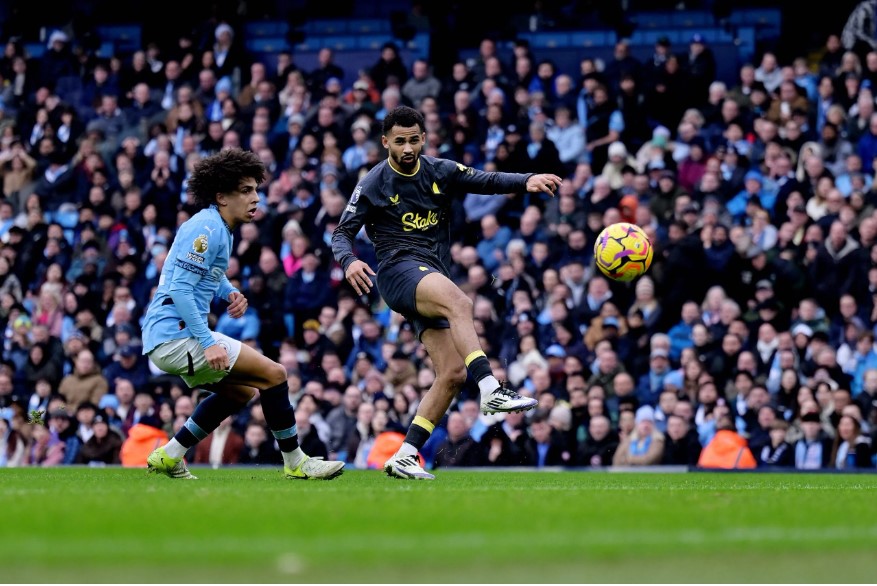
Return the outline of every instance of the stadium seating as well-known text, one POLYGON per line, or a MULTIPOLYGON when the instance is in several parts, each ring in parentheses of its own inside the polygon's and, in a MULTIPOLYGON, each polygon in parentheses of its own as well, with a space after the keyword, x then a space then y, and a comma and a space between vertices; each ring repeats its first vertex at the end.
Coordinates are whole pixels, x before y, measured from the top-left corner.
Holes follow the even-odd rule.
POLYGON ((256 38, 274 38, 283 37, 289 33, 290 27, 288 21, 274 20, 259 20, 245 23, 243 28, 244 38, 248 40, 256 38))
MULTIPOLYGON (((356 3, 352 18, 313 18, 299 25, 291 25, 289 19, 260 19, 244 22, 242 28, 245 48, 254 57, 264 62, 275 60, 277 52, 294 50, 299 61, 307 62, 323 47, 333 48, 341 61, 359 64, 374 62, 374 54, 366 58, 362 54, 376 51, 387 41, 395 41, 408 57, 429 56, 430 33, 419 33, 409 42, 396 38, 390 14, 397 12, 407 13, 410 4, 403 0, 380 3, 380 8, 356 3)), ((675 47, 685 47, 695 32, 701 34, 715 51, 721 55, 722 74, 753 58, 757 54, 758 44, 778 37, 783 16, 778 8, 736 7, 727 18, 719 22, 709 10, 654 10, 638 11, 630 16, 635 29, 629 37, 634 53, 645 55, 659 38, 668 37, 675 47)), ((618 38, 615 30, 605 28, 584 30, 554 30, 525 33, 521 37, 527 39, 538 55, 563 62, 582 59, 582 48, 592 52, 594 57, 605 58, 611 56, 611 49, 618 38)), ((142 46, 142 28, 135 24, 98 25, 96 31, 101 41, 98 54, 105 58, 118 53, 129 54, 142 46)), ((33 42, 25 44, 31 56, 39 58, 45 51, 44 43, 33 42)))
POLYGON ((42 42, 28 42, 24 44, 24 48, 26 52, 29 57, 37 59, 41 57, 45 53, 46 49, 46 43, 42 42))
POLYGON ((138 24, 118 24, 116 25, 101 25, 96 27, 96 32, 100 39, 105 42, 112 42, 116 51, 123 53, 131 53, 142 48, 142 27, 138 24))
MULTIPOLYGON (((364 15, 354 19, 337 19, 323 18, 309 20, 297 30, 303 36, 292 45, 289 40, 291 29, 287 21, 254 21, 244 24, 247 50, 257 58, 266 62, 272 60, 279 51, 294 50, 299 62, 307 63, 324 47, 332 48, 342 61, 356 67, 373 64, 375 51, 388 41, 396 42, 404 52, 412 57, 429 56, 429 33, 420 33, 408 42, 393 37, 390 18, 364 15)), ((659 38, 666 37, 677 47, 685 47, 695 32, 701 34, 720 57, 720 77, 731 79, 735 76, 734 69, 741 63, 752 59, 757 52, 757 42, 779 33, 780 13, 776 9, 739 9, 734 11, 728 23, 718 23, 709 11, 652 11, 638 13, 635 18, 636 29, 629 38, 635 54, 645 57, 659 38)), ((594 57, 605 59, 611 57, 611 50, 618 38, 616 32, 610 29, 542 31, 522 34, 521 38, 528 40, 537 54, 564 64, 568 61, 582 59, 581 49, 592 51, 594 57)))
POLYGON ((781 11, 776 8, 740 8, 733 11, 729 19, 730 24, 736 26, 755 26, 758 40, 774 39, 778 37, 781 31, 782 17, 781 11))
POLYGON ((248 51, 259 54, 268 53, 278 53, 282 51, 287 51, 291 48, 290 44, 285 38, 277 37, 271 37, 267 38, 255 38, 246 40, 245 46, 248 51))

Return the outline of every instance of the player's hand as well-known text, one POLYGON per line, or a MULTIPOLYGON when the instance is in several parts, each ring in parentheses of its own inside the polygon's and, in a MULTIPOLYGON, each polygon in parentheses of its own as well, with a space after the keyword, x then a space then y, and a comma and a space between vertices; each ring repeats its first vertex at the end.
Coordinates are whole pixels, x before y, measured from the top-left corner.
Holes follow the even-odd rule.
POLYGON ((220 344, 215 344, 209 347, 204 350, 205 358, 212 369, 218 371, 222 371, 227 370, 229 363, 229 358, 226 349, 220 344))
POLYGON ((558 176, 553 174, 538 174, 530 177, 527 181, 526 187, 528 192, 534 193, 541 192, 547 193, 553 197, 562 183, 562 179, 558 176))
POLYGON ((348 283, 352 286, 358 295, 368 294, 371 290, 372 283, 370 277, 377 274, 366 263, 360 260, 357 260, 349 265, 345 273, 345 277, 348 283))
POLYGON ((239 318, 243 316, 248 307, 248 302, 245 296, 239 292, 232 292, 229 296, 229 305, 227 309, 228 314, 233 318, 239 318))

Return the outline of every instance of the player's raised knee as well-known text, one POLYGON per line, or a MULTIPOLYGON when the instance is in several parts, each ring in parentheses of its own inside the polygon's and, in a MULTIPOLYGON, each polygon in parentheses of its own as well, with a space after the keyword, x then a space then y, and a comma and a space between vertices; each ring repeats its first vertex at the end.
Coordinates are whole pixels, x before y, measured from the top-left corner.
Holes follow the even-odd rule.
POLYGON ((449 311, 449 315, 471 320, 473 315, 473 311, 474 305, 472 299, 461 291, 448 300, 449 311))
POLYGON ((287 375, 286 368, 282 365, 276 362, 271 362, 270 367, 268 367, 265 373, 265 377, 269 387, 273 387, 281 384, 287 380, 287 375))

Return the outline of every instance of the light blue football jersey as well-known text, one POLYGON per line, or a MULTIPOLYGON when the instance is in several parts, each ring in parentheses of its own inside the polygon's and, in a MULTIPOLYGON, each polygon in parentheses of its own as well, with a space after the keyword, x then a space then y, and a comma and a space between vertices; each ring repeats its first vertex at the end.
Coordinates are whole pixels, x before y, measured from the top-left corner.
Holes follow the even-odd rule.
POLYGON ((155 294, 147 309, 143 325, 143 353, 146 354, 162 343, 172 340, 190 337, 195 337, 205 349, 215 343, 207 324, 210 306, 216 296, 226 300, 231 293, 238 291, 231 284, 226 276, 233 240, 232 232, 221 216, 215 205, 198 212, 180 226, 163 267, 155 294))

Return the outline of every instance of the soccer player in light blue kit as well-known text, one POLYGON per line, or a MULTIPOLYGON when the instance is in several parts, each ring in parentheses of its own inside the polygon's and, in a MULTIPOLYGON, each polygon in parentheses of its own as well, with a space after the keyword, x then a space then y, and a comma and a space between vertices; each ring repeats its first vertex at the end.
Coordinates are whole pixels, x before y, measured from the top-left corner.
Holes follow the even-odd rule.
POLYGON ((147 310, 143 328, 144 352, 155 365, 167 373, 180 376, 192 388, 206 388, 213 393, 203 400, 176 435, 167 443, 153 451, 147 459, 148 470, 175 478, 195 479, 182 459, 187 450, 206 437, 228 416, 237 412, 259 391, 265 418, 282 451, 285 477, 295 479, 330 479, 342 474, 344 463, 308 457, 299 447, 294 412, 289 400, 286 369, 240 341, 209 329, 206 320, 215 295, 228 302, 228 314, 239 319, 247 310, 247 299, 228 280, 226 272, 233 243, 233 230, 239 225, 253 220, 259 199, 257 188, 265 179, 265 166, 254 153, 238 149, 229 149, 204 159, 195 167, 187 189, 196 204, 205 207, 180 226, 161 273, 159 285, 147 310))

